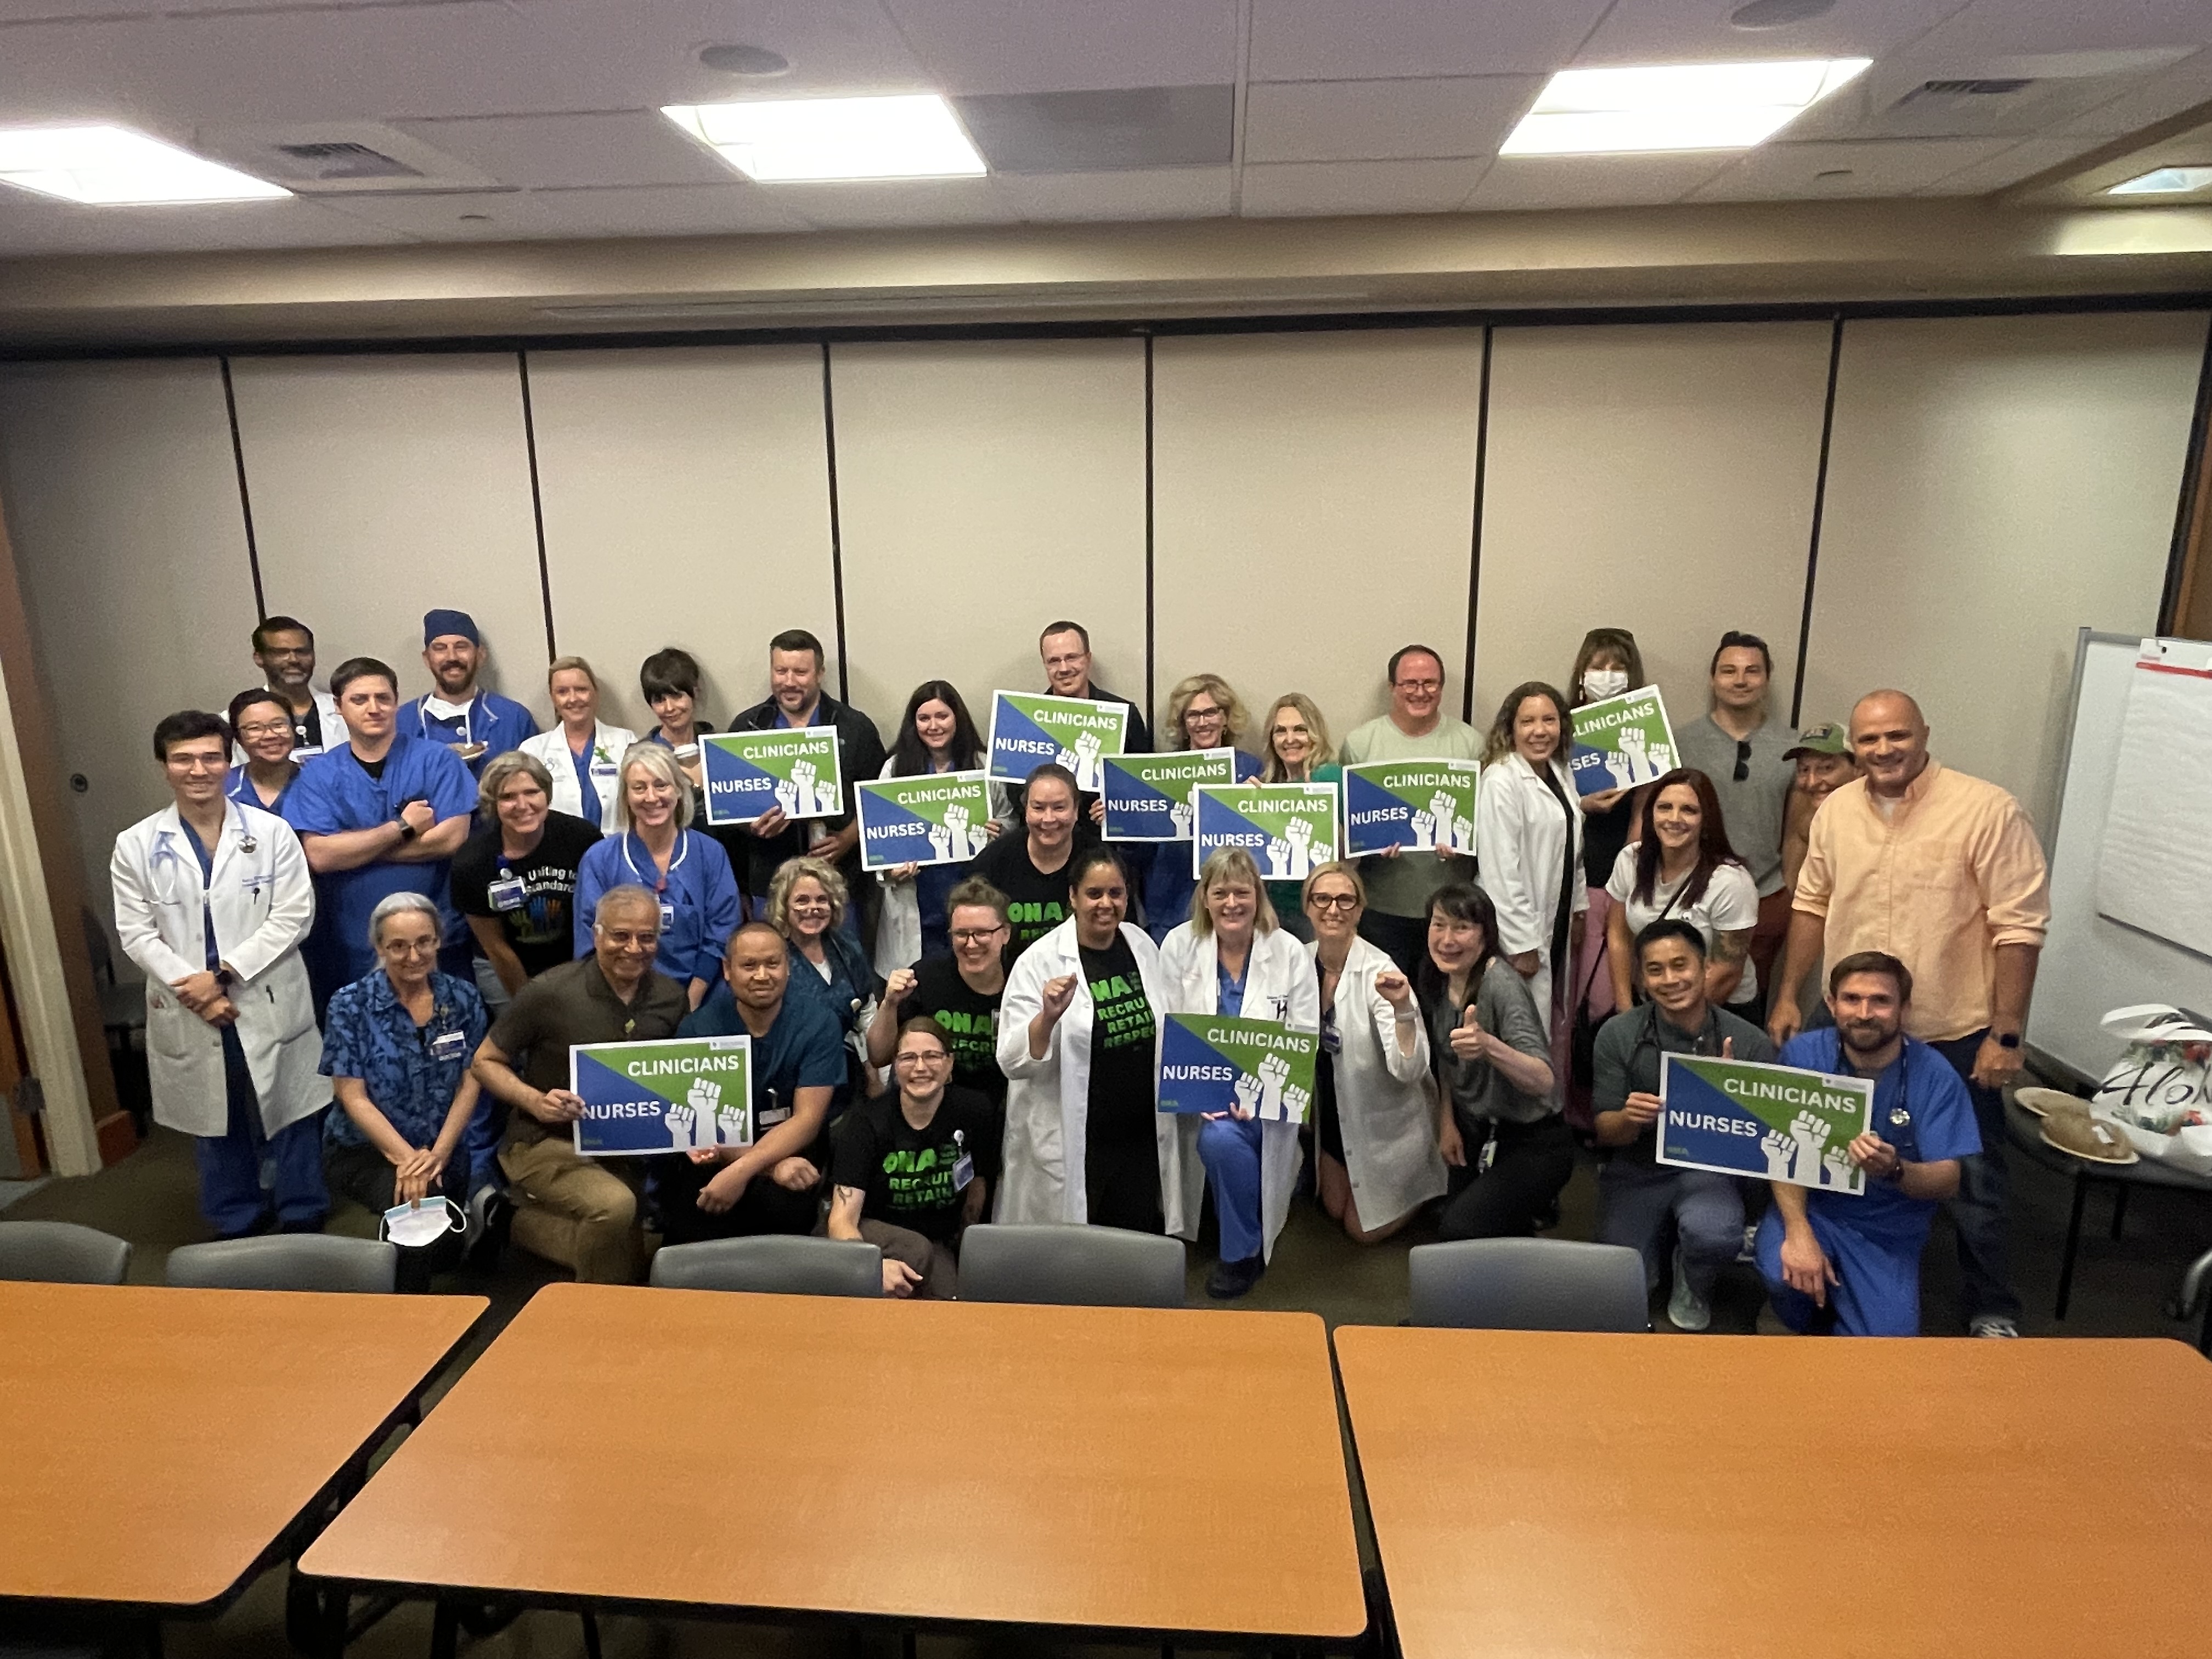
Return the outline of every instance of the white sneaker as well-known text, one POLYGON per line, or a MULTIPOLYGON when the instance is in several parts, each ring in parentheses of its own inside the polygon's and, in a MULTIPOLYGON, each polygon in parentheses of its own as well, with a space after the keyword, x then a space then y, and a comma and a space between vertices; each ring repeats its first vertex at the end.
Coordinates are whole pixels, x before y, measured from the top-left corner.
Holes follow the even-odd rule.
POLYGON ((1703 1332, 1711 1326, 1711 1310, 1709 1303, 1691 1290, 1680 1248, 1678 1243, 1673 1257, 1673 1287, 1668 1304, 1668 1316, 1674 1325, 1685 1331, 1703 1332))
POLYGON ((2018 1339, 2021 1335, 2016 1322, 2008 1317, 1996 1316, 1984 1316, 1973 1319, 1969 1327, 1969 1336, 1978 1338, 2018 1339))

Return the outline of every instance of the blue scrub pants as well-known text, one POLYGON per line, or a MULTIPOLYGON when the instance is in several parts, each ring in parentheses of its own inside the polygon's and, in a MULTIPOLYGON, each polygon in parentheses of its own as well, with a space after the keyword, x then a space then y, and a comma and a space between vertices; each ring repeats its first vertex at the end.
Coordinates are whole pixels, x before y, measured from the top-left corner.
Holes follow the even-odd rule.
MULTIPOLYGON (((1924 1236, 1906 1250, 1866 1239, 1847 1226, 1838 1225, 1816 1208, 1808 1218, 1839 1281, 1826 1292, 1838 1334, 1869 1336, 1917 1336, 1920 1334, 1919 1260, 1924 1236)), ((1789 1287, 1783 1280, 1780 1261, 1784 1227, 1778 1207, 1771 1207, 1761 1223, 1756 1242, 1757 1265, 1778 1316, 1795 1331, 1806 1332, 1819 1311, 1813 1299, 1789 1287)))
POLYGON ((1212 1185, 1219 1230, 1219 1255, 1224 1261, 1243 1261, 1263 1255, 1261 1204, 1262 1122, 1256 1119, 1243 1121, 1224 1118, 1200 1121, 1198 1152, 1212 1185))
POLYGON ((260 1176, 264 1156, 272 1167, 275 1212, 278 1224, 319 1224, 330 1208, 322 1166, 322 1112, 317 1112, 268 1137, 264 1134, 257 1096, 235 1028, 226 1028, 223 1041, 228 1132, 219 1137, 194 1137, 203 1213, 221 1237, 243 1236, 260 1225, 267 1214, 260 1176))
POLYGON ((1744 1213, 1741 1188, 1734 1177, 1705 1171, 1635 1164, 1617 1157, 1607 1164, 1599 1176, 1600 1211, 1597 1233, 1599 1242, 1636 1248, 1643 1256, 1647 1282, 1656 1283, 1664 1261, 1661 1253, 1671 1217, 1679 1243, 1690 1291, 1701 1300, 1709 1300, 1719 1271, 1736 1258, 1742 1247, 1744 1213))

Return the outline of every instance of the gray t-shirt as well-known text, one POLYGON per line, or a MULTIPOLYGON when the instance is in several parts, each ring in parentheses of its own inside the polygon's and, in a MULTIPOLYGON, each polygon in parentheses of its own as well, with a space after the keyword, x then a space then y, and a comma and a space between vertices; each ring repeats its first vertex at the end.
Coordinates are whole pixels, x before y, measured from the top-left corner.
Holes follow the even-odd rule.
POLYGON ((1785 753, 1797 741, 1796 730, 1770 718, 1752 733, 1746 778, 1735 780, 1739 741, 1717 725, 1709 714, 1675 732, 1681 766, 1704 772, 1711 780, 1720 802, 1730 846, 1749 870, 1759 896, 1765 897, 1782 888, 1781 842, 1795 764, 1785 753))
MULTIPOLYGON (((1460 1024, 1463 1012, 1440 997, 1428 1012, 1432 1062, 1463 1129, 1483 1119, 1523 1123, 1537 1122, 1558 1109, 1552 1095, 1529 1096, 1515 1088, 1488 1060, 1461 1061, 1449 1046, 1450 1032, 1460 1024)), ((1483 1027, 1520 1052, 1550 1062, 1549 1043, 1522 976, 1501 957, 1492 957, 1477 989, 1474 1006, 1483 1027)))
MULTIPOLYGON (((1593 1044, 1593 1112, 1620 1111, 1630 1093, 1659 1093, 1662 1053, 1694 1054, 1719 1057, 1724 1041, 1732 1042, 1732 1059, 1772 1063, 1778 1051, 1764 1031, 1720 1007, 1709 1009, 1710 1018, 1694 1030, 1685 1031, 1648 1004, 1612 1016, 1599 1030, 1593 1044)), ((1606 1149, 1612 1158, 1644 1166, 1655 1165, 1656 1124, 1643 1130, 1633 1143, 1606 1149)))
MULTIPOLYGON (((1372 857, 1361 861, 1362 876, 1368 890, 1368 908, 1398 917, 1423 917, 1430 895, 1454 880, 1474 880, 1475 866, 1468 860, 1405 850, 1395 858, 1372 857)), ((1417 737, 1406 735, 1386 714, 1356 728, 1346 738, 1338 759, 1345 764, 1413 759, 1480 760, 1483 738, 1470 726, 1449 716, 1440 716, 1434 730, 1417 737)))

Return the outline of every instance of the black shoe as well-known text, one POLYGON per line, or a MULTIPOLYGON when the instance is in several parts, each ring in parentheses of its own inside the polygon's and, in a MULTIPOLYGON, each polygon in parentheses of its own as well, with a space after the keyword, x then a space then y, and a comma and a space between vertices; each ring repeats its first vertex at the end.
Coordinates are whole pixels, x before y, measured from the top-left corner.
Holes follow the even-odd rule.
POLYGON ((1264 1256, 1256 1255, 1238 1261, 1219 1261, 1208 1275, 1206 1285, 1206 1295, 1215 1299, 1226 1300, 1240 1298, 1249 1291, 1263 1274, 1265 1268, 1264 1256))

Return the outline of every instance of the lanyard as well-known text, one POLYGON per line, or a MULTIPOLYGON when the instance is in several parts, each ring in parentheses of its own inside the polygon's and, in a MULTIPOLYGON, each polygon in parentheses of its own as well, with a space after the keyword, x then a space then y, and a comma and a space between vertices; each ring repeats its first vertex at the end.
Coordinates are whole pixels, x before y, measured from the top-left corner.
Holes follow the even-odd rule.
MULTIPOLYGON (((667 891, 670 879, 688 857, 689 839, 685 833, 679 830, 672 861, 665 874, 657 872, 650 880, 656 896, 667 891)), ((622 844, 624 860, 632 876, 642 884, 648 879, 640 872, 630 854, 630 843, 635 837, 635 831, 625 833, 622 844)), ((648 863, 652 860, 648 849, 648 863)))

